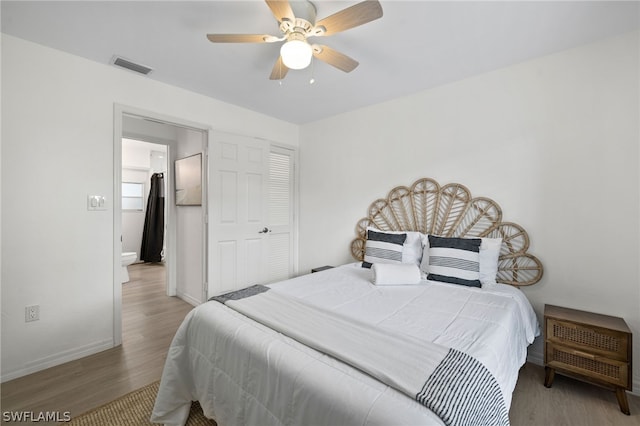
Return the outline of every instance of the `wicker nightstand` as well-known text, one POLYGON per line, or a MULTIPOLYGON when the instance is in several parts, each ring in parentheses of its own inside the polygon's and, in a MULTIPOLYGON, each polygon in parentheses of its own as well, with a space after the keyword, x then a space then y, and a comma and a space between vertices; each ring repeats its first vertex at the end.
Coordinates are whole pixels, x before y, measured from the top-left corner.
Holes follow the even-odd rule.
POLYGON ((544 321, 544 339, 545 387, 551 387, 556 372, 582 380, 598 384, 614 390, 622 412, 628 415, 630 414, 626 390, 632 390, 632 334, 625 321, 621 318, 582 311, 545 304, 544 321))

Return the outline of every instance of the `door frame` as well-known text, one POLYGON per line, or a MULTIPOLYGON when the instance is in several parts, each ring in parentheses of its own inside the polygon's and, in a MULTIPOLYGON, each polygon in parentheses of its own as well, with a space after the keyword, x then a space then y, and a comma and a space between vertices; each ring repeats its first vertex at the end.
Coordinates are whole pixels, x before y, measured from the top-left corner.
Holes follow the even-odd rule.
MULTIPOLYGON (((121 214, 122 145, 123 131, 123 117, 127 115, 151 120, 163 124, 186 128, 204 132, 205 136, 205 145, 210 146, 212 139, 212 130, 210 126, 134 107, 115 103, 114 108, 113 159, 113 213, 113 294, 114 298, 113 315, 113 338, 114 346, 122 345, 122 305, 121 258, 122 249, 121 244, 122 221, 121 214)), ((167 238, 166 245, 168 261, 166 265, 166 288, 168 296, 176 296, 176 249, 175 245, 176 225, 173 211, 174 199, 172 179, 173 173, 168 173, 170 181, 168 194, 164 194, 167 205, 167 238)), ((203 282, 202 295, 208 295, 208 232, 207 228, 208 204, 208 155, 204 154, 203 159, 203 181, 202 220, 204 232, 202 247, 203 282)), ((176 149, 168 143, 168 172, 173 166, 172 156, 175 156, 176 149)), ((203 147, 203 151, 207 153, 207 147, 203 147)))
POLYGON ((299 213, 299 169, 298 165, 299 161, 299 152, 297 147, 289 145, 274 142, 270 142, 269 152, 280 152, 284 151, 288 152, 292 161, 292 174, 291 178, 293 178, 291 216, 291 225, 292 239, 290 248, 292 253, 290 261, 292 278, 293 277, 298 275, 298 254, 299 242, 298 235, 299 223, 298 219, 299 213))

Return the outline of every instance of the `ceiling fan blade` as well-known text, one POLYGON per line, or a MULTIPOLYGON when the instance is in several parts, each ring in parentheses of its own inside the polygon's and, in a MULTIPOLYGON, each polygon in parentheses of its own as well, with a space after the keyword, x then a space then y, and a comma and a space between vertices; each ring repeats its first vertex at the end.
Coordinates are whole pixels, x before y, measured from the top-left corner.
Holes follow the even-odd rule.
POLYGON ((317 35, 330 35, 350 29, 372 21, 381 18, 383 14, 382 8, 378 0, 366 0, 338 12, 317 22, 315 26, 318 27, 323 26, 325 30, 323 34, 317 35))
POLYGON ((218 43, 258 43, 271 42, 281 40, 278 38, 270 35, 260 34, 208 34, 207 37, 211 42, 218 43))
POLYGON ((279 80, 283 79, 286 75, 289 69, 289 68, 285 66, 282 60, 282 59, 281 55, 279 57, 275 64, 273 68, 270 76, 270 80, 279 80))
POLYGON ((285 18, 292 22, 296 20, 292 9, 288 0, 265 0, 267 4, 278 21, 278 22, 282 22, 284 18, 285 18))
POLYGON ((359 64, 357 61, 335 50, 323 45, 313 45, 313 53, 314 57, 327 63, 345 72, 350 72, 356 68, 359 64))

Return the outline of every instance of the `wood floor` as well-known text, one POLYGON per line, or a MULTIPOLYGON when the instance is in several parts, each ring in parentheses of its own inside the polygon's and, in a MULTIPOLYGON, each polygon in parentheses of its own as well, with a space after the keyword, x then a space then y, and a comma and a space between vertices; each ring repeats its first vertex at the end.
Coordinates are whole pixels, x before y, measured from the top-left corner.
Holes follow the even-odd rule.
MULTIPOLYGON (((123 346, 1 384, 1 394, 2 412, 11 411, 70 411, 73 417, 159 379, 170 342, 183 318, 192 306, 178 299, 166 297, 164 290, 164 269, 161 265, 137 264, 130 267, 131 281, 123 286, 123 346)), ((511 406, 510 417, 512 426, 553 426, 568 425, 591 426, 640 426, 640 397, 628 394, 632 416, 626 416, 620 412, 614 392, 557 375, 552 388, 548 389, 543 386, 544 372, 542 367, 528 363, 521 370, 511 406)), ((33 424, 44 425, 53 423, 38 422, 33 424)))
POLYGON ((627 416, 621 412, 614 392, 600 387, 582 382, 556 374, 552 387, 548 388, 544 387, 544 367, 528 363, 521 369, 513 397, 510 413, 511 426, 559 426, 566 425, 589 426, 640 426, 640 397, 627 393, 631 415, 627 416))
MULTIPOLYGON (((70 411, 72 417, 104 404, 141 387, 160 379, 168 348, 177 329, 184 317, 193 307, 180 299, 166 296, 164 267, 159 264, 134 264, 129 267, 130 281, 123 285, 123 345, 112 349, 4 383, 0 386, 2 411, 31 411, 35 413, 50 411, 70 411)), ((38 422, 33 424, 43 425, 55 423, 38 422)))

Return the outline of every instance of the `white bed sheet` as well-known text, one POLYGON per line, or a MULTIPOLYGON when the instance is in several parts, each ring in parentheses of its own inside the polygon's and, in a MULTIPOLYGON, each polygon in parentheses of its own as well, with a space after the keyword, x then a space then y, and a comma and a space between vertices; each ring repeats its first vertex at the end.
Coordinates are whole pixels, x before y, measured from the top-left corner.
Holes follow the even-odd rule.
MULTIPOLYGON (((216 419, 221 426, 241 425, 384 424, 442 424, 439 418, 419 403, 350 366, 298 343, 255 322, 217 302, 209 302, 194 309, 184 321, 171 345, 152 419, 155 423, 184 424, 191 400, 199 400, 206 415, 216 419)), ((417 285, 384 287, 371 284, 371 272, 355 263, 269 285, 307 302, 378 326, 392 333, 403 333, 460 350, 478 358, 496 378, 509 407, 519 370, 526 360, 527 347, 539 333, 536 315, 522 292, 509 286, 499 285, 481 289, 424 281, 417 285)))

